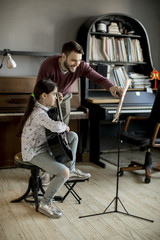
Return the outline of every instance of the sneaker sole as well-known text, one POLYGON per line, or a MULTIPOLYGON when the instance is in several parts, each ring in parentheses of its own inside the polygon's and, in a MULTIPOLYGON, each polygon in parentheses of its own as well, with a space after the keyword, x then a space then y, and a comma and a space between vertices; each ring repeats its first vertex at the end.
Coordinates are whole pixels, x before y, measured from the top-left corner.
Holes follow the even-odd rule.
POLYGON ((62 217, 62 215, 51 215, 42 209, 38 209, 38 213, 39 212, 51 218, 58 219, 62 217))

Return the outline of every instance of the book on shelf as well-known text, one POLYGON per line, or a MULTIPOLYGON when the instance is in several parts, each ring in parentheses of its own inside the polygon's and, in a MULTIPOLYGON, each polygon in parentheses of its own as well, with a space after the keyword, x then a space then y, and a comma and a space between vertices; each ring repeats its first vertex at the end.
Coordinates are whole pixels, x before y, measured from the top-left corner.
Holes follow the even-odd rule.
POLYGON ((103 49, 102 46, 103 46, 102 43, 102 39, 96 38, 95 36, 91 36, 91 42, 89 43, 93 44, 89 47, 91 47, 91 51, 90 55, 91 59, 89 60, 101 61, 105 61, 105 60, 102 50, 103 49))
MULTIPOLYGON (((124 67, 125 66, 110 66, 110 76, 109 80, 115 85, 120 86, 123 88, 125 88, 127 79, 129 79, 129 77, 124 67)), ((131 85, 128 87, 131 88, 131 85)))
POLYGON ((136 78, 134 79, 139 78, 145 79, 143 78, 148 78, 148 76, 141 73, 133 72, 129 72, 129 74, 131 78, 136 78))
POLYGON ((126 61, 127 63, 127 51, 124 38, 122 38, 118 41, 120 41, 120 46, 122 50, 122 61, 126 61))
POLYGON ((118 61, 119 63, 120 59, 120 52, 119 48, 118 44, 119 46, 118 40, 119 39, 115 38, 115 42, 116 54, 116 61, 118 61))
POLYGON ((140 43, 141 42, 137 39, 135 39, 136 44, 135 42, 136 46, 137 54, 137 58, 138 62, 143 62, 144 61, 143 56, 142 49, 140 43))
POLYGON ((131 38, 126 38, 126 46, 127 50, 128 62, 131 62, 132 60, 131 46, 131 38))
POLYGON ((128 47, 130 48, 130 56, 129 61, 132 62, 143 62, 143 56, 142 49, 140 43, 141 42, 137 39, 129 39, 129 43, 130 43, 128 47))
POLYGON ((106 37, 102 37, 102 52, 104 56, 105 60, 110 61, 110 59, 107 53, 107 46, 106 41, 106 37))
POLYGON ((119 86, 121 86, 120 80, 117 72, 114 67, 113 67, 111 71, 112 71, 112 76, 111 74, 112 78, 111 81, 112 81, 114 85, 119 86))

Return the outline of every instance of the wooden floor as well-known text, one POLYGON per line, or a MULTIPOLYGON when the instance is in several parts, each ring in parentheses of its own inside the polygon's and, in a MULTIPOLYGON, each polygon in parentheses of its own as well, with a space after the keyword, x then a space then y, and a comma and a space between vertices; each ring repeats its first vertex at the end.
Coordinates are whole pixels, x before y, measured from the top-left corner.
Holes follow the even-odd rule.
MULTIPOLYGON (((35 211, 34 204, 24 202, 18 203, 10 203, 10 201, 22 195, 26 190, 28 182, 29 171, 17 168, 7 169, 0 170, 0 240, 76 240, 100 240, 104 239, 109 240, 160 240, 160 172, 156 172, 152 174, 152 180, 150 184, 143 183, 144 177, 144 172, 140 171, 133 173, 126 173, 120 178, 119 187, 119 198, 129 213, 135 215, 155 221, 153 223, 148 221, 143 220, 120 213, 120 211, 125 212, 122 207, 120 201, 118 201, 118 212, 109 213, 91 217, 79 218, 79 216, 103 212, 116 195, 116 167, 106 162, 106 168, 104 169, 90 163, 84 163, 82 162, 77 164, 80 169, 86 171, 90 172, 92 176, 89 182, 79 183, 75 189, 82 198, 81 204, 78 204, 70 193, 64 203, 56 203, 56 205, 63 213, 62 219, 51 219, 35 211)), ((115 200, 107 211, 115 211, 115 200)), ((64 185, 59 192, 62 196, 66 191, 64 185)))

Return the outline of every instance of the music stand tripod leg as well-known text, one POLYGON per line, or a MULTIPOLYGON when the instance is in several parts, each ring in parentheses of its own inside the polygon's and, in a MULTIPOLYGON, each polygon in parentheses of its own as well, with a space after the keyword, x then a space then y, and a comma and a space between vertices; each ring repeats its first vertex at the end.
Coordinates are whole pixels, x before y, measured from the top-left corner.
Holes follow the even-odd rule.
POLYGON ((101 215, 105 214, 114 213, 118 213, 125 214, 125 215, 133 217, 144 220, 151 222, 155 222, 154 221, 149 219, 134 215, 128 213, 128 211, 126 209, 118 196, 119 186, 119 176, 120 168, 119 170, 120 156, 120 151, 121 137, 120 139, 121 131, 121 120, 118 121, 119 125, 118 140, 118 153, 117 166, 117 170, 116 187, 116 195, 113 199, 108 205, 104 211, 100 213, 97 213, 83 216, 79 216, 79 218, 83 218, 88 217, 101 215), (115 210, 112 211, 108 211, 107 213, 108 208, 115 202, 115 210), (119 201, 123 208, 125 212, 119 211, 118 210, 118 201, 119 201))

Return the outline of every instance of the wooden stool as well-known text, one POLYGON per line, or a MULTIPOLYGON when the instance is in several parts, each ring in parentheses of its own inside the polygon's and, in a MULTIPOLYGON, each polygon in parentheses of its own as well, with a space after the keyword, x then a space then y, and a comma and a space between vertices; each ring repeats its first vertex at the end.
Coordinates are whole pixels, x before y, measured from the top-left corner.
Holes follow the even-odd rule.
POLYGON ((14 158, 15 162, 16 165, 22 168, 23 168, 27 169, 31 171, 31 176, 30 176, 27 190, 22 196, 16 199, 11 201, 12 203, 19 202, 23 200, 24 200, 27 202, 33 202, 35 203, 36 211, 38 211, 39 200, 39 196, 43 196, 45 192, 42 186, 42 182, 40 176, 39 177, 40 169, 40 168, 28 162, 25 162, 23 161, 21 153, 17 153, 14 158), (41 190, 41 193, 39 193, 39 190, 41 190), (32 198, 34 199, 29 199, 32 198))

